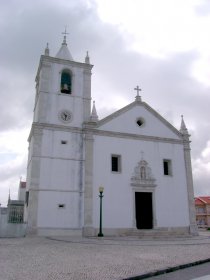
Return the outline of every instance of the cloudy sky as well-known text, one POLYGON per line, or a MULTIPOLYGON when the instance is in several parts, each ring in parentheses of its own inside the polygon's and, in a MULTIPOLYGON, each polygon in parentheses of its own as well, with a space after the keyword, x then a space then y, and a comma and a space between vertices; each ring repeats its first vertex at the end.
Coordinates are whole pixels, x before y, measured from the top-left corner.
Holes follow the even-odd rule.
POLYGON ((49 41, 50 55, 55 56, 61 44, 64 26, 67 26, 68 36, 68 46, 75 61, 83 61, 87 50, 94 65, 92 79, 92 96, 96 103, 97 110, 100 118, 134 101, 135 95, 133 88, 138 84, 142 89, 142 99, 156 110, 179 130, 182 113, 191 136, 192 159, 195 195, 210 195, 210 31, 210 1, 206 0, 76 0, 0 0, 0 8, 0 128, 0 203, 6 206, 9 189, 12 199, 16 199, 20 176, 24 180, 26 176, 27 153, 28 145, 27 140, 32 120, 35 91, 35 78, 40 56, 44 51, 47 42, 49 41))

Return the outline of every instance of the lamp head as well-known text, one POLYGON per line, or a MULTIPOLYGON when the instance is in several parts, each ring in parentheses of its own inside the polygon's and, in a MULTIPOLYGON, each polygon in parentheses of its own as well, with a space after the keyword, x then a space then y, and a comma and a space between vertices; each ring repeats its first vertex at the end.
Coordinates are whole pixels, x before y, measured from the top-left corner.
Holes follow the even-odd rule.
POLYGON ((104 189, 104 187, 100 186, 99 188, 99 192, 102 193, 103 193, 104 189))

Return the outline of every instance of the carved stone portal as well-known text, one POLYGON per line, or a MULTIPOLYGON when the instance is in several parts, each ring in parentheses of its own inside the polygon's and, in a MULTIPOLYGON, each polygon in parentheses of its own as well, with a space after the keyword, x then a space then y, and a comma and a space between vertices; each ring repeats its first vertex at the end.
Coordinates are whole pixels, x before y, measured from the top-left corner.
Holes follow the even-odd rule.
POLYGON ((134 170, 134 172, 131 178, 131 186, 138 187, 155 187, 155 180, 152 174, 151 168, 149 166, 147 162, 143 158, 137 165, 134 170))
POLYGON ((152 201, 150 206, 152 211, 150 219, 153 219, 149 222, 151 223, 151 227, 149 228, 156 228, 157 224, 156 216, 155 195, 155 189, 156 185, 155 182, 155 178, 153 177, 151 169, 146 161, 142 158, 134 169, 134 172, 131 178, 131 184, 133 191, 133 226, 136 230, 136 228, 141 228, 141 226, 139 227, 138 223, 140 218, 142 224, 142 215, 146 216, 146 220, 148 215, 147 214, 148 210, 145 206, 144 212, 142 209, 140 214, 138 208, 138 202, 136 199, 137 196, 140 196, 136 193, 151 193, 151 195, 152 201))

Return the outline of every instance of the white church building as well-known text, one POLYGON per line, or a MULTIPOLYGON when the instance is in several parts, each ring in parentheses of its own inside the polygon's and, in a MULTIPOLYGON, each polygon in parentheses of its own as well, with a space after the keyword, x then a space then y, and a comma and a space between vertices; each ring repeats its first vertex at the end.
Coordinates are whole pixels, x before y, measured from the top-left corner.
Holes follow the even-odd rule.
POLYGON ((45 54, 41 56, 36 79, 36 92, 34 110, 34 117, 29 137, 29 150, 27 170, 27 188, 25 210, 25 218, 28 228, 28 233, 40 235, 72 235, 97 236, 99 229, 100 210, 99 187, 104 186, 102 210, 102 229, 104 235, 122 235, 137 234, 145 230, 165 232, 180 234, 197 234, 197 228, 195 218, 195 212, 189 134, 182 117, 180 131, 174 127, 157 112, 141 99, 139 92, 139 87, 136 87, 136 96, 133 102, 99 121, 94 101, 91 108, 91 71, 93 67, 90 63, 88 53, 84 62, 75 62, 70 53, 64 36, 63 42, 60 49, 55 57, 50 56, 48 45, 45 50, 45 54))

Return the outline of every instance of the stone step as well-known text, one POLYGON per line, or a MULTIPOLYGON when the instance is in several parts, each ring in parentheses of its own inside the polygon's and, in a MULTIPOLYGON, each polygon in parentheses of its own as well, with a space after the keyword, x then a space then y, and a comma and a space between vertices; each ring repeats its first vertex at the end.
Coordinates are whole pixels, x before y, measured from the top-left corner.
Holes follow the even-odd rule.
POLYGON ((183 232, 171 230, 154 229, 144 230, 145 229, 140 230, 136 229, 131 229, 133 230, 129 230, 126 234, 126 236, 129 236, 141 238, 150 238, 154 239, 169 238, 188 237, 190 237, 190 234, 186 232, 183 232))

